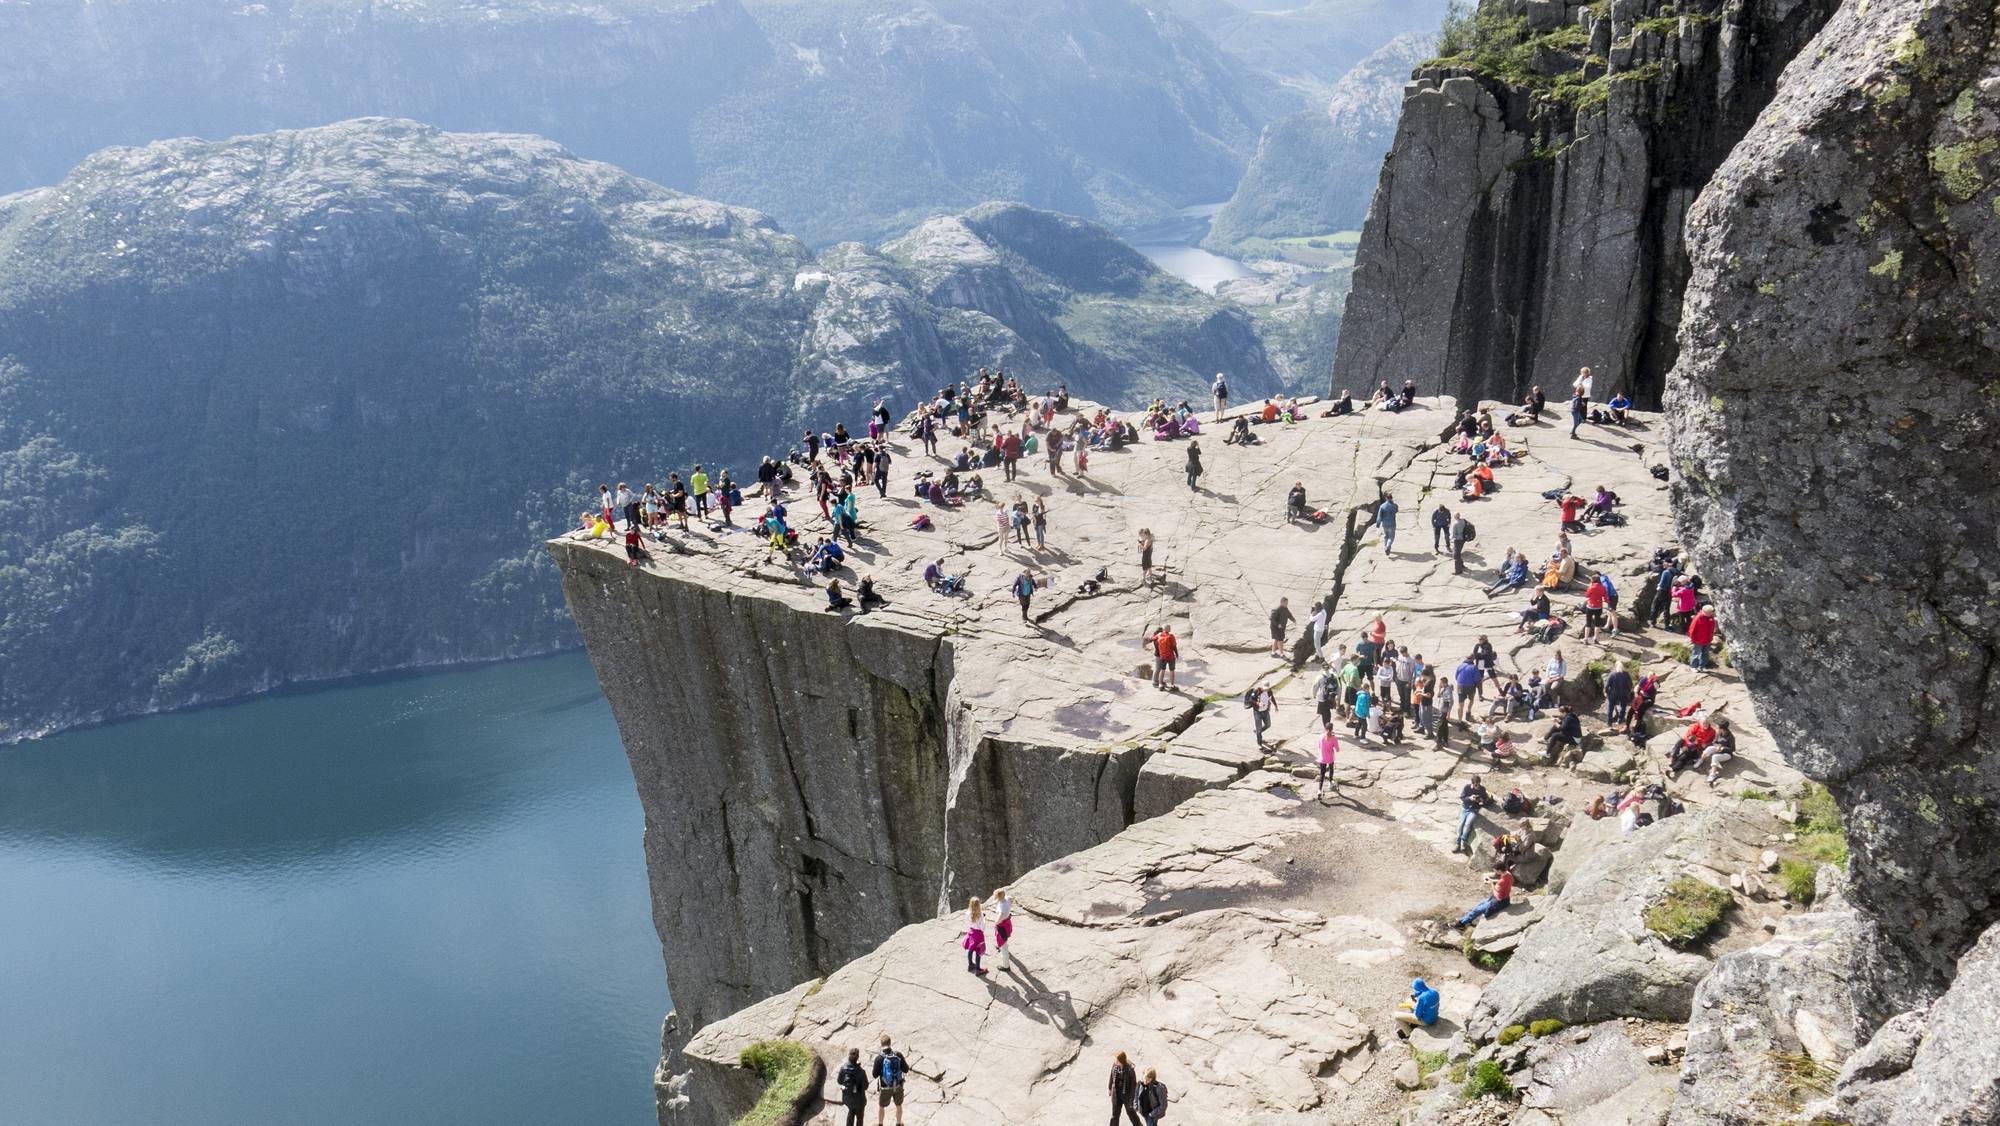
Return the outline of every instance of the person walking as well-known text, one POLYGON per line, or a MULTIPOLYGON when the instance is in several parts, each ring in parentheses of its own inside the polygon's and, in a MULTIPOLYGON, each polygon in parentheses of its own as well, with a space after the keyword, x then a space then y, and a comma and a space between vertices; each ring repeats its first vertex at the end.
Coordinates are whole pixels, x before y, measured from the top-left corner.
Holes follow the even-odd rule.
POLYGON ((1218 371, 1213 382, 1212 391, 1215 409, 1214 421, 1219 422, 1225 419, 1228 400, 1228 389, 1224 374, 1218 371))
POLYGON ((966 953, 968 972, 983 976, 986 972, 981 963, 988 944, 986 936, 986 926, 983 916, 983 905, 977 896, 968 899, 966 930, 961 943, 966 953))
POLYGON ((1145 1121, 1146 1126, 1158 1126, 1165 1117, 1169 1100, 1166 1086, 1159 1081, 1155 1069, 1148 1068, 1138 1089, 1137 1104, 1141 1116, 1145 1121))
POLYGON ((1262 750, 1265 746, 1265 733, 1270 727, 1277 707, 1274 694, 1267 686, 1259 685, 1248 692, 1246 700, 1253 714, 1253 732, 1257 747, 1262 750))
POLYGON ((1133 1103, 1138 1085, 1138 1077, 1125 1052, 1118 1051, 1111 1069, 1107 1088, 1111 1098, 1110 1126, 1118 1126, 1119 1115, 1122 1109, 1130 1126, 1140 1126, 1133 1103))
POLYGON ((1029 570, 1023 569, 1013 582, 1011 588, 1012 592, 1019 602, 1023 622, 1030 622, 1030 605, 1037 583, 1029 570))
POLYGON ((1340 746, 1338 737, 1330 720, 1323 719, 1323 729, 1319 745, 1318 764, 1318 794, 1323 796, 1330 785, 1337 791, 1337 783, 1334 779, 1334 768, 1340 746))
POLYGON ((1285 639, 1289 626, 1295 619, 1288 606, 1288 599, 1281 596, 1276 607, 1271 611, 1269 621, 1273 656, 1283 656, 1285 639))
POLYGON ((1461 791, 1461 813, 1453 852, 1469 852, 1478 815, 1490 802, 1490 796, 1479 776, 1474 775, 1461 791))
POLYGON ((1433 532, 1433 555, 1442 554, 1443 548, 1449 545, 1449 534, 1452 522, 1452 513, 1446 505, 1440 504, 1431 513, 1430 522, 1433 532))
POLYGON ((865 1113, 869 1076, 859 1063, 859 1049, 850 1049, 846 1063, 840 1068, 836 1076, 836 1082, 841 1091, 841 1102, 846 1111, 845 1126, 862 1126, 865 1113))
POLYGON ((1397 517, 1399 510, 1391 494, 1384 493, 1382 501, 1376 511, 1376 520, 1382 534, 1384 554, 1393 554, 1393 548, 1397 527, 1397 517))
POLYGON ((888 1107, 893 1103, 896 1109, 896 1126, 902 1126, 904 1097, 908 1068, 906 1059, 892 1047, 891 1037, 885 1033, 880 1039, 880 1049, 872 1064, 871 1073, 878 1086, 878 1126, 883 1126, 888 1107))
POLYGON ((1197 441, 1190 441, 1186 456, 1186 475, 1188 486, 1191 491, 1198 491, 1198 480, 1204 471, 1202 464, 1200 449, 1197 441))
POLYGON ((1045 539, 1047 527, 1047 507, 1045 498, 1038 496, 1032 506, 1032 515, 1031 519, 1036 550, 1041 550, 1045 549, 1045 539))
POLYGON ((888 483, 888 471, 891 461, 891 456, 886 442, 876 446, 873 479, 878 491, 878 497, 886 498, 888 483))
POLYGON ((1461 511, 1453 520, 1450 527, 1449 538, 1454 567, 1454 574, 1463 575, 1465 571, 1463 556, 1465 546, 1474 537, 1474 528, 1461 511))
POLYGON ((1587 400, 1580 383, 1571 398, 1570 411, 1572 426, 1570 437, 1574 440, 1579 437, 1578 431, 1587 417, 1587 400))

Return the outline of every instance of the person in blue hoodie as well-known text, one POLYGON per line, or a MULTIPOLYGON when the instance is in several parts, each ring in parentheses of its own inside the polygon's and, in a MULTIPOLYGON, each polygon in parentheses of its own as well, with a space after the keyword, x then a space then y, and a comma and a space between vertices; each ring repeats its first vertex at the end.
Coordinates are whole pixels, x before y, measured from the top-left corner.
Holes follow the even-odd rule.
POLYGON ((1412 983, 1410 999, 1399 1003, 1395 1018, 1400 1026, 1408 1027, 1421 1026, 1428 1027, 1436 1023, 1439 1015, 1440 996, 1437 990, 1431 987, 1422 979, 1415 979, 1412 983))

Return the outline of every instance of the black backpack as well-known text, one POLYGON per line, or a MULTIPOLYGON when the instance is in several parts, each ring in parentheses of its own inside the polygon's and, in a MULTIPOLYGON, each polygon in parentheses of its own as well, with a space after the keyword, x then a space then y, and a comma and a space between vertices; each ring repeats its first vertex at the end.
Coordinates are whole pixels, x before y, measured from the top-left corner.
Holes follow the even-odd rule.
POLYGON ((1257 688, 1247 689, 1242 699, 1243 706, 1247 709, 1254 709, 1255 707, 1257 688))
POLYGON ((1464 533, 1462 542, 1469 543, 1473 541, 1476 537, 1476 530, 1471 521, 1467 520, 1464 524, 1464 533))

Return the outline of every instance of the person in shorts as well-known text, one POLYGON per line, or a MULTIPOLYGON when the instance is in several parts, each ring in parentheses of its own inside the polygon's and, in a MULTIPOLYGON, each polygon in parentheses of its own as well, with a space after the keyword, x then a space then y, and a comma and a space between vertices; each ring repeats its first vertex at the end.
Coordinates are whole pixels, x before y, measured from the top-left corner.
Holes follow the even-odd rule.
POLYGON ((880 1049, 872 1064, 871 1073, 878 1086, 878 1126, 882 1126, 887 1116, 887 1108, 893 1103, 896 1109, 896 1121, 899 1126, 903 1123, 903 1103, 908 1070, 907 1060, 891 1046, 891 1037, 885 1033, 880 1039, 880 1049))

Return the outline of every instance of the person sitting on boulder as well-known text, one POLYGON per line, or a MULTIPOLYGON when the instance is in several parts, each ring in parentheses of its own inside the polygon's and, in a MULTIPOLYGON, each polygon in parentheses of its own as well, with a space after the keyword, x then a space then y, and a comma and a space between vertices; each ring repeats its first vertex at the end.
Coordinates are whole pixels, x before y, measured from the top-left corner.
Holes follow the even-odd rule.
POLYGON ((838 577, 829 580, 826 590, 829 610, 836 611, 845 610, 853 605, 853 601, 842 592, 841 585, 838 577))
POLYGON ((1528 575, 1528 563, 1526 555, 1509 548, 1506 560, 1502 563, 1498 581, 1486 591, 1487 596, 1491 597, 1518 589, 1527 583, 1528 575))
POLYGON ((1454 929, 1463 929, 1505 910, 1509 903, 1514 883, 1514 876, 1510 869, 1496 865, 1495 870, 1484 878, 1490 892, 1487 897, 1453 923, 1454 929))
POLYGON ((1400 395, 1401 408, 1406 409, 1414 406, 1418 393, 1418 387, 1413 379, 1406 379, 1400 395))
POLYGON ((1439 1018, 1440 995, 1437 990, 1431 987, 1422 979, 1412 980, 1410 999, 1398 1003, 1395 1019, 1401 1027, 1432 1026, 1439 1018))
POLYGON ((1342 390, 1340 397, 1334 402, 1327 413, 1330 417, 1338 417, 1353 414, 1355 409, 1351 394, 1346 390, 1342 390))
POLYGON ((1580 747, 1582 735, 1581 721, 1568 705, 1562 705, 1543 741, 1544 764, 1553 766, 1568 748, 1580 747))
POLYGON ((1624 426, 1629 424, 1628 413, 1631 407, 1631 401, 1622 389, 1616 392, 1608 404, 1611 420, 1615 425, 1624 426))
MULTIPOLYGON (((1520 622, 1517 626, 1516 634, 1524 632, 1528 627, 1549 617, 1551 604, 1546 590, 1537 585, 1528 605, 1520 611, 1520 622)), ((1522 564, 1524 582, 1526 570, 1525 560, 1522 564)))
POLYGON ((1668 770, 1669 777, 1675 776, 1682 771, 1694 766, 1700 761, 1717 738, 1718 728, 1710 724, 1705 714, 1698 717, 1677 740, 1669 757, 1668 770))

